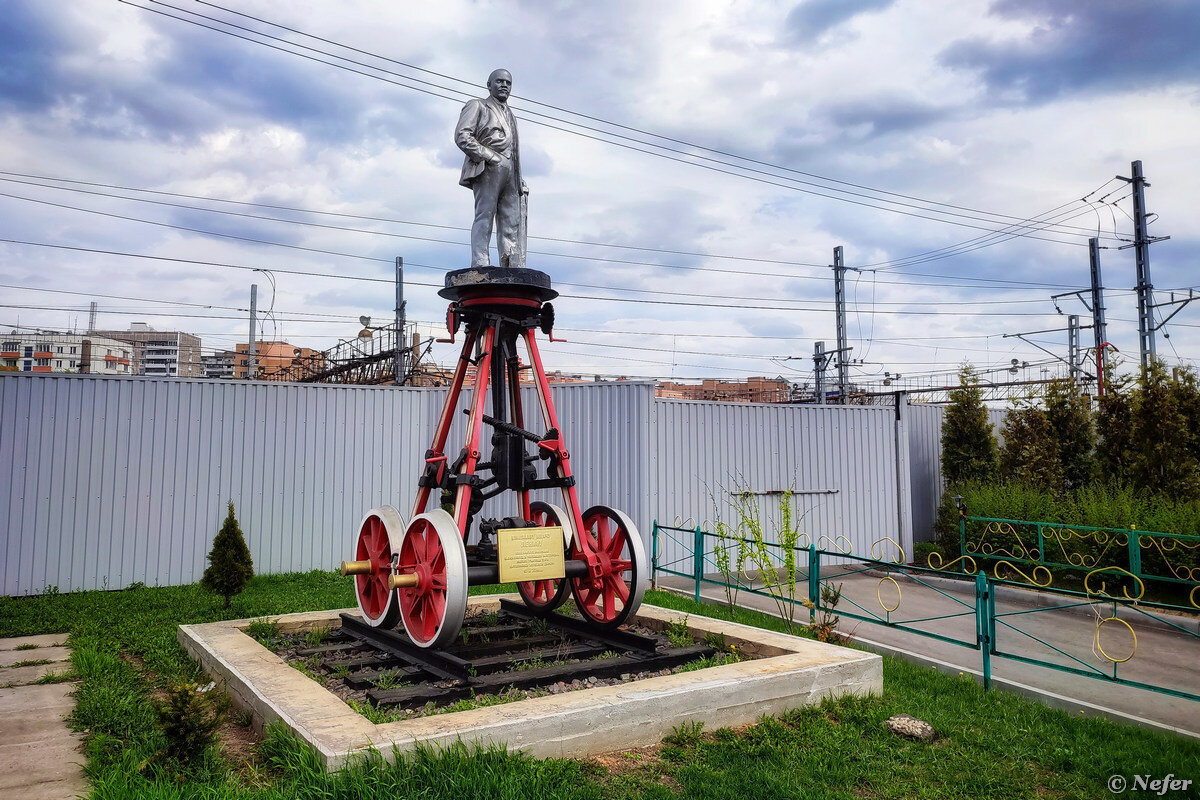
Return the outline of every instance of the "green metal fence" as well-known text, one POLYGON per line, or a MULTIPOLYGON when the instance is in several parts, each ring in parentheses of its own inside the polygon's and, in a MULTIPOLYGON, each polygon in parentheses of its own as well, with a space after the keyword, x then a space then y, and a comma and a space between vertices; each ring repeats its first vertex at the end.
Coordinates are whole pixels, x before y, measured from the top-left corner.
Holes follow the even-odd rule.
MULTIPOLYGON (((1008 560, 997 560, 997 571, 1026 581, 990 576, 974 567, 970 554, 933 568, 907 564, 903 551, 891 538, 876 541, 867 556, 855 555, 844 538, 807 540, 789 555, 777 544, 692 528, 661 525, 655 520, 652 530, 652 577, 673 576, 689 580, 697 602, 704 585, 721 587, 732 606, 742 593, 770 598, 785 618, 794 619, 798 607, 808 609, 810 622, 824 614, 892 628, 979 652, 984 685, 991 688, 993 656, 1198 701, 1196 689, 1154 685, 1120 673, 1137 652, 1137 635, 1129 620, 1154 619, 1159 626, 1182 634, 1186 646, 1195 646, 1200 638, 1195 628, 1176 623, 1150 609, 1193 615, 1200 611, 1200 582, 1194 583, 1187 606, 1145 601, 1143 577, 1116 565, 1087 571, 1083 591, 1048 588, 1032 579, 1044 577, 1033 569, 1024 570, 1008 560), (1066 649, 1066 643, 1040 637, 1021 624, 1032 616, 1087 606, 1094 612, 1094 651, 1105 666, 1098 667, 1066 649), (934 592, 949 605, 949 613, 912 618, 897 613, 902 597, 899 578, 934 592), (831 588, 846 577, 866 573, 879 578, 874 605, 843 596, 837 604, 829 602, 831 588), (996 594, 999 587, 1038 591, 1042 606, 1011 611, 996 611, 996 594), (1132 644, 1127 653, 1106 651, 1100 635, 1107 626, 1130 633, 1132 644), (1034 641, 1050 654, 1041 658, 1016 651, 1018 640, 1034 641), (663 559, 664 548, 675 554, 668 562, 663 559), (1129 583, 1111 586, 1116 578, 1129 583)), ((1035 568, 1049 570, 1041 561, 1035 568)))
POLYGON ((1169 591, 1172 586, 1192 591, 1188 601, 1197 604, 1196 589, 1200 587, 1200 537, 1131 529, 1109 528, 1046 522, 968 516, 963 515, 959 526, 960 554, 970 572, 982 561, 998 563, 1002 561, 1040 571, 1029 575, 1030 582, 1048 586, 1053 571, 1066 571, 1080 575, 1103 569, 1118 568, 1127 575, 1125 582, 1130 589, 1137 580, 1144 586, 1148 582, 1158 590, 1169 591))

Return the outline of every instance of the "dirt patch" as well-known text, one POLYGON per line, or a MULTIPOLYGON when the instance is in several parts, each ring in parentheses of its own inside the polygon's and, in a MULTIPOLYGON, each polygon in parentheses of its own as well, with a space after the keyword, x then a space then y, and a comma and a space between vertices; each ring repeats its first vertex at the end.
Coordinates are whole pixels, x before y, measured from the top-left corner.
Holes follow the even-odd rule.
POLYGON ((604 771, 599 777, 606 783, 622 781, 649 782, 663 786, 675 792, 682 791, 682 786, 668 771, 669 767, 661 756, 661 744, 601 754, 592 757, 588 761, 604 771))
POLYGON ((239 772, 252 772, 263 763, 257 748, 262 739, 255 731, 248 720, 238 719, 237 712, 232 712, 232 717, 228 717, 217 731, 222 755, 239 772))

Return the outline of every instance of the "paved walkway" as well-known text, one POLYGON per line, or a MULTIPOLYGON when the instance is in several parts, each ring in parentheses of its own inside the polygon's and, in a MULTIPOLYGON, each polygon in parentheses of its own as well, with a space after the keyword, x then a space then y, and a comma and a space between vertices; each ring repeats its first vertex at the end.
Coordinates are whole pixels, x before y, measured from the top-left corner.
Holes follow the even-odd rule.
MULTIPOLYGON (((990 663, 995 684, 1031 695, 1050 705, 1123 718, 1200 737, 1200 702, 1029 664, 993 655, 990 663)), ((1097 603, 1068 610, 1032 610, 1069 601, 1061 596, 1041 595, 1017 589, 1005 589, 996 601, 998 649, 1002 652, 1087 670, 1068 655, 1111 674, 1113 664, 1094 651, 1098 620, 1112 615, 1112 604, 1097 603), (1052 644, 1060 653, 1036 639, 1052 644)), ((864 573, 842 576, 835 571, 826 579, 843 585, 843 598, 838 609, 863 615, 888 616, 881 603, 896 609, 889 617, 896 624, 950 614, 962 614, 949 619, 909 623, 913 627, 965 642, 975 641, 974 592, 957 581, 934 578, 935 590, 895 572, 896 586, 879 575, 864 573)), ((1117 668, 1119 677, 1200 695, 1200 640, 1123 608, 1116 614, 1136 633, 1136 649, 1131 631, 1119 622, 1104 623, 1099 643, 1114 659, 1134 656, 1117 668)), ((938 667, 947 672, 981 673, 981 652, 884 625, 843 617, 839 628, 867 647, 938 667)), ((772 599, 742 592, 738 604, 778 615, 777 606, 772 599)), ((660 576, 659 585, 691 595, 695 584, 686 579, 660 576)), ((725 603, 723 588, 704 584, 702 598, 725 603)), ((1193 631, 1199 630, 1197 618, 1169 617, 1193 631)), ((796 619, 807 622, 808 610, 798 606, 796 619)), ((806 586, 799 586, 798 596, 805 596, 806 586)))
POLYGON ((66 634, 0 639, 0 796, 30 800, 66 800, 84 795, 90 790, 82 770, 81 737, 69 730, 66 719, 75 706, 72 694, 76 684, 68 682, 37 685, 36 681, 44 675, 63 673, 69 670, 69 651, 65 646, 66 634), (50 661, 44 664, 14 665, 37 661, 50 661))

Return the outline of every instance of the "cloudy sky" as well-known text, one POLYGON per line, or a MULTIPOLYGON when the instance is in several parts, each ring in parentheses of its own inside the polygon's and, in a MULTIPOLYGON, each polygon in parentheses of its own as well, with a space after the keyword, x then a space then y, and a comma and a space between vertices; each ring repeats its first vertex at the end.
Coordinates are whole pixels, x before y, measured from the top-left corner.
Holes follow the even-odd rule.
MULTIPOLYGON (((1050 355, 1008 334, 1065 328, 1050 297, 1089 286, 1087 239, 1100 237, 1110 340, 1135 365, 1137 349, 1132 234, 1131 161, 1144 164, 1151 235, 1171 237, 1149 248, 1158 301, 1200 282, 1200 6, 1189 0, 954 0, 866 0, 502 3, 239 0, 8 0, 0 37, 0 327, 83 328, 95 299, 101 328, 126 328, 133 321, 199 334, 207 351, 245 342, 250 285, 258 283, 264 337, 321 349, 357 332, 360 314, 384 323, 393 316, 392 259, 405 257, 409 317, 430 337, 446 309, 435 293, 445 271, 467 266, 472 193, 456 184, 462 157, 451 138, 459 109, 497 66, 511 69, 530 202, 530 266, 550 272, 558 289, 559 342, 543 350, 549 367, 590 374, 691 378, 777 375, 810 382, 814 341, 834 347, 832 249, 845 248, 849 343, 860 382, 946 373, 966 359, 982 369, 1027 360, 1034 378, 1050 355)), ((1200 360, 1199 302, 1185 308, 1159 333, 1158 352, 1170 365, 1200 360)), ((1067 355, 1063 330, 1028 337, 1059 356, 1067 355)), ((1078 299, 1063 297, 1061 310, 1091 318, 1078 299)))

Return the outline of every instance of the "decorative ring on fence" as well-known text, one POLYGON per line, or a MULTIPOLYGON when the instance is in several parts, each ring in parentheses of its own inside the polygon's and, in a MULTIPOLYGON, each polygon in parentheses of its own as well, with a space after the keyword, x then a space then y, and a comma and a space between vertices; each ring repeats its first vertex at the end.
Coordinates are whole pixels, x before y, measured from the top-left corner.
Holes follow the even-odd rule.
POLYGON ((872 542, 869 552, 871 558, 878 561, 885 561, 885 550, 884 543, 890 543, 895 546, 899 554, 899 559, 893 559, 892 562, 899 564, 906 563, 905 550, 900 544, 890 537, 883 537, 872 542))
POLYGON ((1022 577, 1029 584, 1041 587, 1048 587, 1052 582, 1052 574, 1049 569, 1042 565, 1035 565, 1032 571, 1032 576, 1028 575, 1011 563, 1007 561, 1002 560, 996 563, 993 573, 996 580, 1007 580, 1001 577, 1001 568, 1006 567, 1022 577), (1044 575, 1044 580, 1039 580, 1039 569, 1044 575))
POLYGON ((1135 654, 1137 650, 1137 638, 1136 633, 1129 623, 1117 617, 1113 616, 1098 621, 1094 635, 1094 645, 1097 651, 1107 660, 1114 663, 1123 663, 1129 661, 1135 654), (1130 653, 1123 658, 1115 658, 1111 656, 1105 651, 1100 643, 1100 632, 1103 626, 1110 622, 1117 622, 1124 626, 1130 633, 1132 637, 1132 647, 1130 653))
POLYGON ((1120 567, 1110 566, 1090 571, 1085 577, 1084 582, 1085 591, 1091 596, 1101 596, 1112 597, 1106 591, 1106 584, 1102 579, 1099 590, 1094 590, 1090 585, 1092 576, 1109 572, 1122 574, 1133 578, 1137 585, 1138 592, 1134 597, 1130 595, 1127 588, 1122 587, 1122 591, 1126 599, 1133 601, 1141 600, 1145 593, 1145 586, 1140 577, 1120 567))
POLYGON ((1086 554, 1070 553, 1066 555, 1068 563, 1073 566, 1084 568, 1094 568, 1099 562, 1098 557, 1086 554))
POLYGON ((927 563, 930 568, 941 571, 946 571, 959 562, 963 561, 963 572, 967 574, 973 574, 977 572, 977 565, 975 561, 971 556, 967 555, 962 556, 948 563, 943 564, 944 559, 940 553, 934 551, 929 554, 927 558, 927 563), (936 557, 937 564, 933 563, 936 557))
POLYGON ((805 532, 798 532, 797 540, 795 546, 797 549, 807 549, 811 546, 812 542, 810 535, 805 532), (805 544, 801 544, 801 536, 806 542, 805 544))
POLYGON ((1040 560, 1040 551, 1035 549, 1031 550, 1021 545, 1018 550, 1013 550, 987 542, 981 541, 973 546, 968 542, 967 549, 982 555, 991 557, 998 556, 1006 556, 1020 560, 1040 560))
POLYGON ((688 529, 697 527, 696 526, 694 517, 683 518, 679 515, 676 515, 673 522, 672 527, 679 528, 688 529))
POLYGON ((877 601, 884 610, 889 613, 893 612, 901 606, 902 597, 901 590, 897 582, 890 576, 885 576, 879 580, 876 591, 877 597, 877 601), (895 605, 890 607, 885 604, 882 600, 880 591, 884 582, 890 582, 895 586, 897 593, 897 600, 895 605))
POLYGON ((835 538, 831 539, 827 535, 822 535, 817 541, 817 548, 824 550, 837 550, 844 554, 850 554, 853 549, 853 543, 843 535, 839 534, 835 538), (828 543, 828 547, 822 545, 822 542, 828 543), (844 546, 838 542, 845 542, 844 546))
POLYGON ((1200 603, 1196 596, 1197 592, 1200 591, 1200 584, 1196 585, 1189 594, 1189 603, 1198 609, 1200 609, 1200 603))

